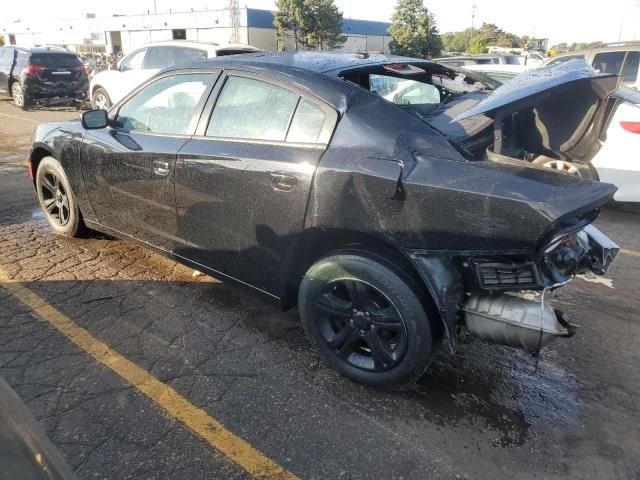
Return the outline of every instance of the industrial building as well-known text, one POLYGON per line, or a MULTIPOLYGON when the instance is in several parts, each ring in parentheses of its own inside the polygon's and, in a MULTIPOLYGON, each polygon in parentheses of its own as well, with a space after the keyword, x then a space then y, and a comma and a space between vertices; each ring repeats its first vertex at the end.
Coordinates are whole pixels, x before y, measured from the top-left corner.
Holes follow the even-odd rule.
MULTIPOLYGON (((278 50, 272 11, 240 7, 232 16, 232 9, 208 10, 137 15, 115 15, 111 17, 98 17, 87 13, 83 18, 0 23, 0 44, 13 44, 25 46, 42 45, 52 45, 64 47, 76 51, 91 51, 113 53, 120 51, 126 53, 146 43, 176 39, 221 43, 233 42, 246 43, 267 50, 278 50)), ((390 38, 387 32, 389 23, 344 18, 342 27, 347 39, 341 51, 388 51, 390 38)), ((290 39, 285 39, 285 48, 293 48, 290 39)))

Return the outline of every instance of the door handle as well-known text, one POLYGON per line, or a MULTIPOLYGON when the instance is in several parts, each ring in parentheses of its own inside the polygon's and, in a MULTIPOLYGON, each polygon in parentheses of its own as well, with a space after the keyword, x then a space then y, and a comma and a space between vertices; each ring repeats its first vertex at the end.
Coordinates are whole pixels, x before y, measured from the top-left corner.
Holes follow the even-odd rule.
POLYGON ((286 174, 279 172, 271 172, 270 175, 273 187, 276 189, 286 191, 290 191, 294 188, 297 183, 297 178, 291 175, 286 174))
POLYGON ((155 160, 153 162, 153 168, 154 174, 158 175, 159 176, 167 176, 169 173, 169 162, 165 161, 155 160))

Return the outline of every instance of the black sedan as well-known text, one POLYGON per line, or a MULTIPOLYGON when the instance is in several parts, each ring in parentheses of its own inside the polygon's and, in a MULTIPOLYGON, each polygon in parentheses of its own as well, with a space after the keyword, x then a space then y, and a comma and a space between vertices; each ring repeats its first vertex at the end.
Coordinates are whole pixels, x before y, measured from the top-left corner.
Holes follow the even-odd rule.
POLYGON ((344 376, 372 385, 402 385, 421 376, 442 339, 454 349, 460 326, 490 341, 536 350, 557 336, 571 336, 573 329, 565 314, 516 295, 517 291, 552 289, 587 271, 604 274, 619 248, 589 224, 616 190, 612 185, 584 180, 531 165, 527 160, 543 155, 587 162, 596 152, 611 109, 609 98, 620 80, 614 76, 596 76, 591 69, 553 70, 525 79, 510 89, 493 91, 490 82, 429 61, 380 55, 311 53, 259 54, 226 58, 163 71, 110 109, 85 112, 81 121, 39 125, 30 155, 30 166, 39 201, 55 233, 74 237, 88 228, 138 242, 204 272, 247 285, 279 301, 284 309, 297 304, 305 332, 324 357, 344 376))

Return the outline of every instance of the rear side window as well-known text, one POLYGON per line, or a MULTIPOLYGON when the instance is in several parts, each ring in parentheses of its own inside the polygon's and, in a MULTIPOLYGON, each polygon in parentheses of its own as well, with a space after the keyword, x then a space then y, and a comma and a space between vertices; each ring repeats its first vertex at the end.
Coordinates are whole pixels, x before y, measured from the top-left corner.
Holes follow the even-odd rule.
POLYGON ((182 65, 191 63, 207 59, 207 52, 203 50, 191 48, 177 47, 171 47, 171 57, 172 65, 182 65))
POLYGON ((593 68, 600 71, 600 73, 613 74, 617 74, 620 72, 626 52, 621 51, 619 52, 605 52, 596 54, 592 63, 593 68))
POLYGON ((153 69, 161 69, 167 67, 171 65, 171 51, 170 47, 153 47, 150 51, 147 59, 147 63, 146 68, 153 69))
POLYGON ((39 53, 30 55, 30 65, 37 65, 55 68, 72 68, 81 65, 79 58, 72 54, 54 53, 39 53))
POLYGON ((623 68, 621 73, 624 82, 635 82, 638 77, 638 73, 640 61, 640 52, 635 51, 628 52, 624 62, 623 68))
POLYGON ((317 143, 322 132, 325 121, 325 113, 319 108, 312 103, 305 99, 301 99, 295 112, 295 114, 287 135, 286 141, 292 143, 317 143))
POLYGON ((207 136, 277 141, 284 141, 291 118, 298 102, 299 96, 288 90, 266 82, 240 77, 228 77, 217 101, 206 132, 207 136))

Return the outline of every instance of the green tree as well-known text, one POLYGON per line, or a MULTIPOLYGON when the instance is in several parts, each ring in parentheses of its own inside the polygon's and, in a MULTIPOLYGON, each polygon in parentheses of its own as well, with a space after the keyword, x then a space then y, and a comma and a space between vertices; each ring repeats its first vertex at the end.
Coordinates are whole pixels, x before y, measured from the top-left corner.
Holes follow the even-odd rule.
POLYGON ((389 46, 392 53, 402 55, 415 57, 428 58, 439 56, 442 49, 442 43, 433 14, 424 6, 423 0, 398 0, 392 19, 392 23, 388 30, 392 38, 389 46))
POLYGON ((293 32, 294 46, 297 51, 299 47, 299 37, 298 33, 300 25, 300 20, 303 15, 304 4, 304 0, 276 0, 276 11, 274 15, 274 24, 278 41, 278 50, 285 50, 285 40, 289 31, 293 32))
POLYGON ((304 0, 300 18, 300 40, 303 45, 308 48, 321 50, 339 48, 345 43, 347 37, 342 34, 342 25, 343 15, 334 2, 334 0, 304 0))
POLYGON ((342 33, 342 24, 343 14, 338 9, 333 0, 276 0, 276 11, 274 15, 274 25, 277 31, 278 49, 285 49, 285 40, 291 31, 293 37, 295 51, 301 46, 307 48, 323 50, 337 48, 343 45, 347 38, 342 33))

